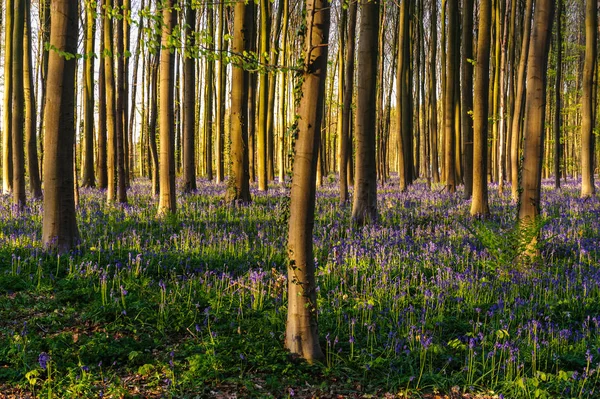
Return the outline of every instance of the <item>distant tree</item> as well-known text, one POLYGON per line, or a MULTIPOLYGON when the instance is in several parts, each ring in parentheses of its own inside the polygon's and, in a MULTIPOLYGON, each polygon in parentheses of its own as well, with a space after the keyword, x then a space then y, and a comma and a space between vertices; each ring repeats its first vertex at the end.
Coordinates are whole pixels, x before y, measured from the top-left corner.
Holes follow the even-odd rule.
POLYGON ((82 166, 83 171, 81 183, 82 187, 95 187, 94 162, 94 69, 94 60, 95 56, 94 52, 96 9, 97 6, 95 1, 85 0, 85 7, 86 23, 84 33, 84 97, 83 101, 84 111, 83 159, 82 166))
POLYGON ((587 198, 595 194, 594 173, 594 116, 594 74, 597 61, 597 0, 586 0, 585 19, 585 38, 586 38, 582 88, 583 90, 581 116, 581 159, 582 175, 581 198, 587 198))
POLYGON ((42 238, 43 245, 47 248, 65 252, 74 247, 79 239, 75 210, 74 193, 73 147, 75 136, 75 75, 78 34, 78 3, 70 0, 52 0, 52 15, 50 45, 59 51, 50 51, 49 60, 46 103, 45 108, 45 121, 46 125, 44 139, 45 156, 44 161, 44 182, 45 187, 42 238))
MULTIPOLYGON (((541 181, 545 128, 546 95, 547 69, 549 48, 554 9, 554 0, 536 0, 531 40, 528 57, 525 119, 522 182, 522 188, 519 199, 518 220, 519 226, 525 229, 535 226, 541 213, 540 206, 541 181)), ((538 238, 534 237, 532 242, 528 243, 527 251, 529 255, 535 255, 533 248, 538 238)))
POLYGON ((317 315, 317 298, 313 249, 313 232, 315 203, 317 159, 319 150, 321 125, 323 114, 322 101, 325 91, 330 20, 330 4, 324 0, 306 0, 306 18, 307 34, 305 38, 304 51, 305 64, 301 90, 302 95, 298 111, 298 138, 296 142, 293 171, 288 238, 288 298, 289 302, 286 327, 285 346, 291 352, 300 356, 310 362, 318 361, 324 357, 319 342, 317 315))
POLYGON ((489 215, 487 176, 487 161, 488 135, 489 69, 491 25, 491 7, 490 0, 481 0, 479 8, 480 21, 478 31, 477 54, 477 60, 475 68, 474 104, 473 115, 473 180, 471 210, 471 215, 484 216, 489 215))
POLYGON ((159 95, 160 107, 159 121, 160 145, 160 157, 159 161, 160 171, 159 187, 160 189, 158 211, 159 217, 167 214, 176 212, 175 156, 174 95, 175 75, 173 47, 171 38, 177 22, 177 13, 172 0, 164 0, 162 4, 162 27, 160 61, 160 91, 159 95))
POLYGON ((376 91, 379 27, 379 0, 360 0, 361 14, 359 29, 359 39, 357 55, 358 65, 357 73, 360 77, 357 88, 357 105, 355 123, 356 151, 355 178, 355 190, 352 214, 353 221, 359 225, 373 223, 377 217, 377 185, 376 162, 376 91))

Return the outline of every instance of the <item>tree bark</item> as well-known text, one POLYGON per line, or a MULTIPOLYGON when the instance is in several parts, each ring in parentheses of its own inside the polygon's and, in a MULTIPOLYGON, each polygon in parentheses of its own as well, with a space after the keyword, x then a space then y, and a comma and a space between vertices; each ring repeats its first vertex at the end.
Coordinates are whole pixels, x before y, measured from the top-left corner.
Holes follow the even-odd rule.
POLYGON ((233 65, 232 72, 231 105, 230 149, 231 167, 230 180, 226 196, 226 202, 230 203, 235 202, 249 203, 251 200, 249 186, 248 125, 248 103, 249 73, 244 70, 241 57, 244 51, 248 51, 251 45, 250 40, 252 36, 250 30, 252 22, 252 1, 246 5, 244 0, 238 0, 235 5, 234 14, 234 32, 232 46, 233 53, 240 57, 237 65, 233 65))
POLYGON ((163 2, 162 15, 162 27, 160 61, 160 90, 159 94, 160 108, 159 122, 160 144, 160 157, 159 202, 157 215, 161 217, 176 212, 175 158, 174 89, 174 66, 175 56, 172 52, 171 36, 177 23, 177 13, 172 0, 167 0, 163 2))
POLYGON ((555 188, 560 188, 561 169, 560 165, 561 161, 561 150, 562 146, 561 141, 561 124, 562 102, 562 28, 563 2, 562 0, 558 0, 557 4, 556 33, 556 66, 555 89, 555 112, 553 121, 554 143, 554 172, 555 188))
MULTIPOLYGON (((535 6, 532 34, 528 57, 526 100, 524 135, 524 146, 522 180, 522 188, 519 199, 518 222, 520 227, 526 229, 534 228, 541 212, 540 205, 541 180, 545 127, 547 64, 554 9, 554 0, 537 0, 535 6)), ((531 241, 527 243, 527 256, 534 256, 538 254, 536 247, 537 237, 532 237, 531 241)))
MULTIPOLYGON (((106 62, 105 58, 111 56, 106 52, 104 31, 106 22, 106 17, 104 12, 102 12, 101 24, 100 31, 102 32, 100 40, 100 55, 101 59, 99 63, 98 88, 98 130, 97 143, 98 147, 97 151, 97 173, 98 187, 105 190, 108 186, 107 159, 107 132, 108 122, 107 118, 106 87, 106 72, 105 68, 106 62)), ((100 5, 101 10, 105 4, 105 0, 101 0, 100 5)))
MULTIPOLYGON (((73 147, 75 135, 75 74, 76 58, 67 59, 56 51, 51 51, 49 55, 47 90, 45 113, 46 133, 44 139, 45 156, 44 161, 45 187, 42 239, 45 248, 66 252, 75 246, 79 240, 74 201, 74 190, 73 147)), ((52 5, 52 16, 50 43, 54 48, 74 55, 77 51, 78 27, 78 2, 66 0, 53 0, 52 5)))
MULTIPOLYGON (((195 140, 196 122, 195 108, 196 98, 196 83, 195 64, 196 64, 194 51, 195 43, 193 30, 195 26, 196 16, 196 10, 192 4, 192 0, 186 0, 185 42, 186 47, 184 65, 184 101, 183 110, 184 114, 183 121, 184 125, 183 130, 183 191, 189 193, 196 190, 195 140)), ((212 79, 207 79, 207 86, 212 85, 212 79)))
POLYGON ((324 96, 326 76, 330 14, 329 4, 323 0, 307 0, 306 9, 306 24, 308 31, 305 38, 305 54, 306 64, 302 86, 302 95, 298 112, 300 116, 298 123, 299 135, 296 143, 293 172, 288 239, 288 297, 289 301, 286 328, 285 347, 310 362, 318 361, 324 357, 319 343, 317 317, 317 297, 315 277, 315 267, 313 253, 313 235, 315 200, 315 182, 322 116, 321 100, 324 96))
POLYGON ((107 128, 107 202, 114 202, 117 192, 116 182, 117 164, 117 114, 116 103, 114 63, 115 52, 113 42, 113 26, 112 17, 113 4, 112 0, 105 0, 104 25, 104 35, 105 47, 104 51, 106 104, 107 128))
POLYGON ((3 194, 10 194, 12 190, 13 180, 12 147, 12 114, 6 111, 12 108, 12 90, 13 83, 11 78, 12 74, 13 52, 13 30, 14 0, 6 0, 5 5, 5 21, 4 25, 5 29, 4 64, 4 104, 3 127, 2 150, 2 169, 3 194))
POLYGON ((597 2, 594 0, 586 0, 585 21, 585 34, 586 40, 582 87, 583 93, 581 102, 582 106, 581 111, 581 159, 582 175, 581 198, 589 198, 595 194, 594 171, 594 123, 595 119, 594 110, 594 73, 596 64, 597 48, 597 2))
POLYGON ((85 36, 84 41, 85 45, 84 58, 84 98, 83 102, 84 110, 84 131, 83 170, 83 174, 81 183, 82 187, 95 187, 94 162, 94 58, 95 26, 96 2, 88 0, 85 3, 86 25, 84 30, 85 36))
POLYGON ((471 198, 473 187, 473 120, 471 116, 473 109, 473 65, 471 61, 474 59, 473 48, 473 0, 464 0, 462 22, 462 43, 463 47, 461 67, 461 95, 462 99, 461 112, 462 131, 464 143, 464 195, 466 199, 471 198))
POLYGON ((11 93, 12 97, 11 106, 11 118, 12 156, 13 178, 12 188, 13 204, 14 210, 19 211, 25 207, 26 203, 25 174, 24 137, 24 125, 25 119, 23 110, 24 104, 23 48, 25 19, 25 0, 15 0, 14 5, 12 43, 12 82, 11 93))
MULTIPOLYGON (((258 189, 261 191, 268 191, 267 153, 267 116, 268 94, 268 75, 266 70, 259 72, 258 115, 257 144, 257 165, 258 189)), ((268 61, 267 57, 269 49, 268 45, 270 33, 270 17, 268 9, 268 0, 260 0, 260 34, 259 63, 264 66, 268 61)))
POLYGON ((455 140, 456 136, 455 125, 455 97, 457 93, 458 70, 455 64, 455 59, 458 51, 457 44, 457 36, 460 28, 458 24, 458 0, 447 0, 448 8, 448 24, 446 66, 446 78, 444 94, 445 108, 444 120, 445 124, 444 128, 445 134, 445 160, 446 182, 446 189, 451 193, 456 192, 455 159, 455 140))
MULTIPOLYGON (((127 203, 127 198, 126 191, 128 183, 127 161, 128 159, 127 132, 126 125, 127 117, 126 106, 127 102, 126 97, 126 75, 127 73, 125 59, 125 32, 126 28, 125 17, 118 17, 116 29, 116 41, 117 75, 116 88, 117 86, 115 127, 116 131, 115 139, 116 137, 117 191, 117 201, 122 204, 127 203)), ((115 0, 115 9, 120 13, 125 13, 123 5, 123 0, 115 0)))
POLYGON ((477 60, 475 68, 475 76, 473 122, 474 126, 473 133, 473 186, 471 207, 470 214, 476 216, 487 216, 489 212, 487 177, 487 150, 489 102, 489 69, 491 25, 491 0, 480 0, 480 16, 477 47, 477 60))
POLYGON ((376 90, 378 51, 379 17, 379 0, 361 0, 361 22, 359 28, 359 40, 357 52, 357 72, 360 77, 357 88, 357 105, 355 122, 356 142, 355 191, 352 214, 353 221, 358 225, 373 224, 377 218, 377 184, 376 161, 376 139, 375 135, 377 114, 376 109, 376 90))

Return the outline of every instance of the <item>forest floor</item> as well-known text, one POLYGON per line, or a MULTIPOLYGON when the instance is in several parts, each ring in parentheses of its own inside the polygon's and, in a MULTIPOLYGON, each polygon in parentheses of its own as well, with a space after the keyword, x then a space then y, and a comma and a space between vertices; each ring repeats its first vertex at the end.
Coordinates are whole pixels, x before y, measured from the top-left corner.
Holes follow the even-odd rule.
POLYGON ((13 217, 9 197, 0 197, 0 398, 423 398, 427 399, 550 398, 591 398, 598 397, 600 361, 600 199, 579 200, 577 180, 566 182, 560 192, 545 184, 543 192, 544 217, 532 232, 515 230, 516 205, 492 186, 490 192, 491 218, 482 222, 469 217, 469 201, 418 181, 407 193, 399 193, 392 182, 378 187, 378 223, 358 229, 352 225, 349 206, 339 206, 335 178, 318 190, 314 241, 318 288, 319 326, 324 361, 311 365, 290 356, 283 346, 287 306, 286 238, 289 209, 288 187, 273 186, 267 194, 254 191, 252 205, 230 207, 223 203, 225 185, 201 181, 197 193, 178 196, 178 215, 158 220, 148 180, 137 180, 129 192, 129 205, 107 205, 102 190, 82 189, 77 213, 82 244, 72 253, 58 257, 41 249, 42 203, 33 201, 23 213, 13 217), (540 257, 525 265, 518 255, 526 236, 540 233, 540 257))

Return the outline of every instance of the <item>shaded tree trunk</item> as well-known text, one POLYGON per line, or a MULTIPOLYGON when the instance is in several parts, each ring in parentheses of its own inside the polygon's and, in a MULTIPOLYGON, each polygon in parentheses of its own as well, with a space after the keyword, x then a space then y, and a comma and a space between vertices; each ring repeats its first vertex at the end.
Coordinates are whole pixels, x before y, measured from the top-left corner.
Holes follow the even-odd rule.
MULTIPOLYGON (((44 137, 45 159, 44 157, 45 186, 42 240, 44 247, 64 252, 74 247, 79 239, 75 210, 74 193, 73 147, 75 135, 75 73, 76 59, 72 58, 68 60, 57 51, 50 51, 45 112, 46 133, 44 137)), ((78 3, 67 0, 53 0, 52 5, 52 16, 50 44, 58 50, 73 54, 77 53, 78 19, 78 3)))
POLYGON ((356 142, 355 191, 352 214, 353 222, 359 225, 369 224, 375 222, 377 218, 377 184, 376 161, 376 139, 375 135, 377 114, 376 90, 379 28, 379 0, 367 1, 363 0, 360 2, 361 8, 361 22, 359 28, 359 40, 357 52, 358 68, 357 72, 360 77, 357 88, 357 106, 355 122, 356 142))
MULTIPOLYGON (((128 176, 127 167, 128 157, 127 132, 126 125, 127 117, 126 106, 127 102, 126 97, 126 76, 127 72, 125 58, 125 46, 126 26, 125 17, 118 18, 116 30, 116 54, 117 60, 117 79, 116 84, 117 88, 115 128, 116 130, 116 138, 117 178, 117 199, 119 203, 127 203, 127 198, 126 191, 128 183, 128 176)), ((120 13, 125 13, 123 5, 123 0, 115 0, 115 6, 120 13)))
MULTIPOLYGON (((262 71, 259 75, 258 110, 257 147, 257 166, 258 188, 261 191, 268 191, 267 153, 267 127, 268 83, 268 75, 266 71, 262 71)), ((264 66, 268 61, 267 55, 269 50, 268 46, 270 34, 270 17, 268 7, 268 0, 260 0, 260 31, 259 62, 264 66)))
MULTIPOLYGON (((531 40, 528 57, 525 119, 524 132, 524 145, 522 181, 522 188, 519 199, 518 222, 520 227, 526 229, 534 228, 541 212, 540 205, 541 179, 544 143, 545 127, 547 64, 554 9, 554 0, 536 0, 531 40)), ((537 237, 532 237, 532 241, 527 243, 527 255, 531 256, 539 254, 536 248, 537 237)))
POLYGON ((24 101, 23 50, 25 18, 25 0, 14 0, 12 58, 12 84, 11 93, 12 97, 11 106, 11 115, 12 119, 11 123, 13 178, 12 190, 13 198, 12 202, 15 209, 19 211, 23 209, 26 203, 25 174, 24 137, 24 128, 25 116, 23 111, 24 107, 24 101))
POLYGON ((461 112, 462 131, 464 143, 464 194, 465 198, 471 198, 473 187, 473 121, 471 115, 473 108, 473 66, 470 60, 474 59, 473 48, 473 0, 464 0, 462 22, 462 43, 463 47, 461 65, 461 95, 462 99, 461 112))
MULTIPOLYGON (((184 56, 184 88, 183 121, 184 125, 183 130, 183 191, 187 193, 196 190, 195 139, 196 123, 195 107, 196 91, 195 56, 194 49, 195 43, 193 29, 195 27, 196 13, 192 0, 186 0, 186 7, 185 34, 185 42, 186 50, 184 56)), ((212 85, 212 79, 207 79, 208 86, 212 85)))
MULTIPOLYGON (((105 14, 102 12, 101 25, 100 29, 102 33, 100 36, 100 55, 101 59, 99 63, 98 86, 98 111, 97 162, 97 173, 98 187, 102 189, 106 189, 108 185, 107 162, 107 131, 108 123, 107 118, 106 87, 105 58, 111 56, 106 51, 104 34, 106 19, 105 14)), ((105 5, 105 0, 101 0, 100 9, 105 5)))
POLYGON ((446 66, 446 83, 444 92, 445 110, 444 118, 445 144, 445 160, 446 182, 446 189, 453 194, 456 190, 455 159, 455 140, 456 136, 455 125, 455 96, 457 95, 458 69, 455 63, 458 50, 457 45, 457 38, 460 28, 458 24, 458 0, 447 0, 448 8, 448 24, 446 66))
POLYGON ((5 5, 5 17, 4 26, 5 30, 4 61, 4 105, 3 126, 2 149, 2 166, 3 194, 10 194, 12 190, 13 180, 12 147, 12 114, 6 111, 12 108, 12 90, 13 83, 12 78, 13 48, 13 26, 14 4, 15 0, 6 0, 5 5))
POLYGON ((113 29, 112 14, 113 4, 112 0, 105 0, 104 25, 105 59, 104 57, 105 71, 106 113, 107 119, 107 201, 112 202, 115 200, 117 188, 116 189, 117 147, 117 113, 115 97, 114 57, 115 53, 113 43, 113 29))
POLYGON ((561 124, 562 102, 562 28, 563 2, 562 0, 558 0, 557 4, 556 33, 556 66, 555 89, 555 112, 553 121, 554 143, 554 172, 555 188, 560 188, 561 162, 561 124))
POLYGON ((96 3, 89 0, 85 2, 86 25, 84 30, 85 36, 84 41, 85 45, 84 58, 84 97, 83 101, 84 111, 84 141, 83 160, 82 164, 83 170, 83 174, 81 183, 82 187, 95 187, 94 162, 94 59, 95 25, 96 3))

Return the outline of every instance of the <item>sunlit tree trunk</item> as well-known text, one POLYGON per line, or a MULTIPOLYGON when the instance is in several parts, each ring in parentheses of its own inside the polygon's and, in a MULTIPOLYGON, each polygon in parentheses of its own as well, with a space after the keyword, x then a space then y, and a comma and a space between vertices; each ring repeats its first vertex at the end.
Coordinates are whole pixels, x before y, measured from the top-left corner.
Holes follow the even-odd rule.
POLYGON ((84 41, 85 45, 84 58, 84 97, 83 101, 84 111, 84 131, 83 160, 82 164, 83 172, 81 183, 82 187, 95 187, 94 162, 94 59, 95 25, 96 1, 85 0, 85 6, 86 24, 84 32, 84 41))
POLYGON ((114 61, 115 53, 113 43, 113 27, 112 16, 113 4, 112 0, 105 0, 104 21, 104 38, 105 50, 104 60, 105 66, 105 88, 106 96, 107 134, 107 201, 112 202, 115 200, 117 188, 116 189, 117 147, 117 117, 114 68, 114 61))
MULTIPOLYGON (((46 132, 44 138, 45 158, 44 175, 45 187, 42 238, 43 245, 47 248, 65 252, 74 247, 79 239, 75 210, 74 195, 73 145, 75 136, 75 73, 76 59, 72 58, 68 60, 56 50, 49 53, 49 61, 45 115, 46 132)), ((78 2, 66 0, 53 0, 50 45, 59 50, 74 55, 77 51, 78 27, 78 2)))
POLYGON ((521 130, 521 125, 524 113, 525 97, 525 89, 526 69, 528 60, 527 56, 529 49, 533 0, 527 0, 523 19, 524 23, 522 41, 518 70, 515 78, 516 82, 515 103, 511 126, 511 192, 513 201, 517 201, 519 197, 519 173, 521 148, 523 133, 521 130))
MULTIPOLYGON (((184 65, 184 88, 183 121, 184 125, 183 130, 183 191, 188 193, 196 190, 195 140, 196 122, 195 108, 196 100, 196 91, 195 54, 194 50, 195 42, 193 30, 195 26, 196 18, 196 11, 192 0, 186 0, 185 37, 185 45, 186 47, 184 65)), ((207 79, 208 86, 212 86, 212 79, 207 79)))
POLYGON ((306 9, 306 19, 307 33, 305 37, 306 42, 304 48, 306 63, 301 91, 302 95, 298 112, 299 116, 298 124, 299 134, 296 143, 293 172, 288 239, 288 298, 289 302, 286 327, 285 348, 310 362, 318 361, 324 357, 319 342, 317 319, 317 298, 313 249, 313 234, 316 184, 315 183, 322 115, 321 99, 324 97, 327 66, 328 43, 330 19, 330 4, 323 0, 307 0, 306 9))
MULTIPOLYGON (((249 186, 248 126, 248 101, 249 73, 243 69, 241 58, 236 65, 232 67, 231 110, 230 145, 231 172, 229 176, 230 181, 226 197, 226 202, 240 202, 247 203, 251 201, 249 186)), ((250 47, 251 32, 249 30, 253 21, 252 2, 246 4, 244 0, 240 0, 235 3, 234 16, 234 30, 232 48, 234 54, 241 56, 244 51, 248 51, 250 47)))
MULTIPOLYGON (((127 73, 125 59, 125 35, 126 25, 124 16, 117 19, 116 30, 116 43, 117 73, 116 88, 117 86, 115 127, 116 131, 116 145, 117 149, 116 153, 117 161, 117 201, 120 203, 127 203, 127 197, 126 192, 128 180, 127 175, 127 162, 128 158, 127 153, 126 104, 127 104, 126 95, 127 90, 126 85, 126 75, 127 73)), ((123 6, 123 0, 115 0, 115 7, 119 13, 125 13, 123 6)))
POLYGON ((160 53, 158 50, 150 62, 151 75, 150 80, 150 94, 151 98, 150 105, 150 114, 148 126, 148 135, 152 174, 152 191, 155 196, 160 195, 160 170, 157 140, 158 106, 159 89, 158 84, 158 74, 160 59, 160 53))
MULTIPOLYGON (((213 93, 214 67, 214 62, 210 59, 205 60, 205 67, 206 71, 205 76, 206 81, 212 83, 210 84, 205 85, 205 116, 204 120, 205 136, 205 153, 206 175, 208 180, 213 180, 213 98, 213 93)), ((214 19, 212 7, 208 7, 206 11, 207 13, 207 30, 212 33, 214 30, 214 19)))
POLYGON ((456 191, 455 160, 455 140, 456 136, 455 127, 455 98, 458 88, 458 69, 455 63, 456 56, 459 49, 457 47, 457 36, 459 31, 458 18, 458 0, 447 0, 448 10, 448 26, 446 60, 446 84, 444 92, 445 110, 444 116, 445 148, 446 189, 452 193, 456 191))
POLYGON ((480 14, 477 45, 477 61, 475 65, 475 76, 473 122, 473 184, 471 208, 470 213, 475 216, 485 216, 489 214, 487 176, 487 161, 488 155, 487 150, 489 102, 489 74, 491 30, 491 0, 480 0, 480 14))
POLYGON ((497 161, 498 177, 498 189, 500 194, 503 194, 506 171, 505 167, 506 149, 506 121, 507 117, 506 113, 507 81, 507 53, 508 31, 508 23, 509 13, 506 9, 504 14, 505 22, 502 24, 503 30, 501 42, 501 48, 499 86, 499 98, 498 143, 498 157, 497 161))
POLYGON ((4 26, 5 30, 4 61, 4 103, 3 126, 2 149, 2 166, 3 194, 10 194, 12 190, 13 180, 12 147, 12 113, 7 111, 12 108, 12 90, 13 83, 11 78, 12 74, 13 52, 13 28, 14 0, 5 0, 5 17, 4 26))
POLYGON ((282 31, 281 40, 280 59, 279 63, 283 69, 280 74, 279 97, 279 107, 280 129, 279 144, 279 157, 278 176, 280 184, 284 184, 285 180, 287 149, 286 143, 287 123, 286 113, 287 109, 286 92, 287 72, 285 68, 287 64, 288 31, 289 11, 289 0, 280 0, 279 8, 282 8, 282 31))
POLYGON ((597 60, 597 0, 586 0, 585 21, 585 35, 586 39, 582 86, 583 92, 581 103, 582 104, 581 113, 581 159, 582 175, 581 198, 588 198, 595 194, 594 173, 594 123, 595 119, 594 110, 594 73, 597 60))
POLYGON ((26 36, 24 39, 24 84, 25 106, 25 126, 27 155, 30 190, 33 198, 42 198, 42 191, 38 160, 37 141, 37 111, 35 97, 34 72, 32 59, 31 10, 29 1, 25 1, 25 16, 26 36))
MULTIPOLYGON (((548 56, 554 9, 554 0, 537 0, 535 6, 531 40, 528 57, 525 119, 524 132, 524 146, 522 180, 522 188, 519 199, 518 222, 520 227, 527 229, 535 225, 541 212, 540 205, 541 179, 545 129, 546 89, 548 56)), ((527 255, 531 256, 537 254, 535 247, 538 238, 533 237, 527 248, 527 255)))
POLYGON ((217 182, 223 182, 225 178, 224 160, 225 140, 225 112, 226 80, 225 72, 226 66, 224 60, 224 54, 221 53, 226 49, 226 43, 224 39, 226 18, 224 2, 219 2, 218 7, 218 12, 216 40, 216 46, 218 54, 216 62, 216 118, 215 122, 216 150, 216 178, 217 182))
POLYGON ((376 162, 376 139, 375 135, 377 114, 376 109, 376 89, 379 27, 379 0, 361 0, 360 4, 361 8, 361 16, 359 28, 359 40, 357 52, 357 72, 360 77, 357 88, 357 105, 355 122, 356 144, 355 187, 352 215, 353 222, 359 225, 374 223, 377 218, 377 185, 376 162))
MULTIPOLYGON (((267 156, 267 116, 268 94, 268 75, 265 71, 259 74, 258 113, 257 146, 257 166, 258 188, 261 191, 268 191, 267 156)), ((270 17, 268 9, 268 0, 260 0, 260 31, 259 62, 264 66, 268 61, 268 46, 270 35, 270 17)))
POLYGON ((162 27, 160 61, 160 90, 159 94, 160 108, 159 122, 160 144, 160 153, 159 166, 160 168, 158 217, 176 212, 175 158, 174 94, 175 76, 173 45, 171 41, 171 36, 177 23, 177 13, 172 0, 164 0, 162 6, 162 27))
POLYGON ((440 180, 438 158, 438 143, 437 102, 437 74, 436 65, 437 59, 436 55, 437 49, 437 6, 435 2, 431 2, 431 9, 430 18, 432 22, 430 24, 431 32, 429 76, 430 80, 429 88, 430 94, 430 119, 429 123, 430 129, 430 152, 432 175, 432 181, 438 184, 440 180))
MULTIPOLYGON (((100 31, 101 31, 100 40, 100 57, 98 79, 98 115, 97 154, 97 186, 102 189, 106 189, 108 185, 107 162, 107 120, 106 87, 105 58, 110 57, 110 53, 106 52, 104 31, 105 27, 106 19, 104 12, 101 12, 102 17, 100 31)), ((102 0, 100 4, 100 10, 102 10, 105 4, 105 0, 102 0)))

